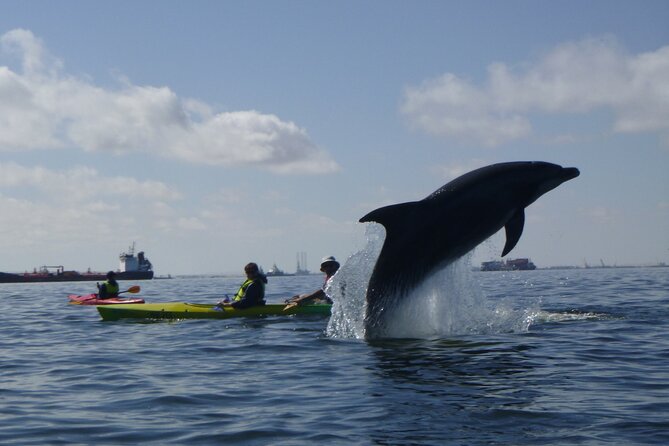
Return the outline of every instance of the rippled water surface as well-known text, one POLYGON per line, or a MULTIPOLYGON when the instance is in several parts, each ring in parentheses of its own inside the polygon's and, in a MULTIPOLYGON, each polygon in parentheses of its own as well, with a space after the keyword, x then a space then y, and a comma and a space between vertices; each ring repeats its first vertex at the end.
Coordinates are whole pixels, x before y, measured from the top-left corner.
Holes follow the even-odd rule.
MULTIPOLYGON (((329 331, 327 318, 309 316, 224 320, 194 320, 167 322, 102 322, 94 307, 68 305, 66 295, 92 292, 93 283, 25 284, 0 284, 0 444, 241 444, 310 445, 314 444, 461 445, 669 444, 669 268, 554 270, 506 273, 470 273, 464 280, 485 302, 485 309, 452 306, 458 320, 473 321, 471 331, 463 322, 447 336, 369 341, 329 331)), ((172 301, 215 302, 222 291, 234 291, 240 278, 177 278, 139 282, 146 302, 172 301)), ((270 278, 267 300, 274 301, 321 286, 321 276, 270 278)))

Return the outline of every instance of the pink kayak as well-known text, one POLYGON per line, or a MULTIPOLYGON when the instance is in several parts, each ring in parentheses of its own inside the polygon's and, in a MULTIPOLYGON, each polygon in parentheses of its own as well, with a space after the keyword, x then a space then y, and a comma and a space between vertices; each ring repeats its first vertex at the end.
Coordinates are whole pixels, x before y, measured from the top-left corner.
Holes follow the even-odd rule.
POLYGON ((120 298, 98 299, 98 294, 91 294, 87 295, 68 295, 71 304, 90 305, 102 305, 125 304, 143 304, 144 300, 140 298, 130 298, 128 299, 120 298))

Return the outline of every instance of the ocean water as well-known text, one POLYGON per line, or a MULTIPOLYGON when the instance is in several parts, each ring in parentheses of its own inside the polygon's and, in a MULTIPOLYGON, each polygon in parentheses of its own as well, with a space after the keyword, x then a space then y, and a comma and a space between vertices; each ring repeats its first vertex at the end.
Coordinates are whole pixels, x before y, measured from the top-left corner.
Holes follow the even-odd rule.
MULTIPOLYGON (((432 278, 398 313, 396 339, 366 340, 360 336, 360 295, 352 278, 332 318, 305 316, 220 320, 102 322, 95 307, 68 305, 66 295, 91 293, 94 283, 0 284, 0 445, 110 444, 203 445, 224 444, 267 445, 669 445, 669 268, 551 270, 483 273, 458 265, 432 278)), ((170 301, 215 302, 224 291, 233 292, 242 278, 183 278, 137 282, 147 302, 170 301)), ((267 300, 280 301, 294 294, 319 288, 322 276, 270 278, 267 300)), ((359 259, 354 259, 342 268, 352 274, 359 259)))

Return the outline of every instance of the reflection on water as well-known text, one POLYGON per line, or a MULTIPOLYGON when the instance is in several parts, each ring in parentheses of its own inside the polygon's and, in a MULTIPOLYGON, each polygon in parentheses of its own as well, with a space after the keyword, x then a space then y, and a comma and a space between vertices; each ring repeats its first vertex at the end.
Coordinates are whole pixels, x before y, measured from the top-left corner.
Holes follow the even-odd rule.
POLYGON ((504 342, 445 340, 398 340, 394 341, 370 341, 376 362, 372 371, 377 378, 369 391, 386 406, 391 425, 386 424, 373 433, 372 438, 381 443, 400 436, 404 442, 420 444, 438 444, 447 439, 454 440, 467 438, 473 429, 479 430, 478 436, 494 438, 494 428, 488 434, 480 432, 478 425, 481 418, 488 418, 488 429, 493 425, 505 430, 524 429, 528 427, 513 426, 512 420, 517 420, 517 414, 532 406, 541 392, 532 385, 536 365, 531 352, 536 348, 531 344, 511 344, 504 342), (446 423, 455 429, 436 436, 431 433, 431 426, 446 423))
POLYGON ((420 392, 440 396, 456 396, 463 386, 468 389, 477 388, 488 397, 497 388, 517 387, 532 369, 532 362, 528 352, 534 348, 530 344, 524 344, 511 346, 507 343, 475 342, 436 340, 432 341, 418 340, 398 340, 394 342, 384 341, 370 341, 377 362, 375 372, 380 377, 384 378, 384 388, 400 387, 404 389, 408 386, 420 392))

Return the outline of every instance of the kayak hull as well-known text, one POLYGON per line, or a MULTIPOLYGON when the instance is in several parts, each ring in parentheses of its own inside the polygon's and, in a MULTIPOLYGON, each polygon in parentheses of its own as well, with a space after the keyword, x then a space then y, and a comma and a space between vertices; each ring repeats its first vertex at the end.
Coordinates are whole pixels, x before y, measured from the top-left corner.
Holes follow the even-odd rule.
POLYGON ((235 309, 231 307, 224 307, 220 309, 214 309, 216 304, 202 304, 179 302, 153 303, 141 305, 124 305, 98 306, 97 308, 103 320, 136 319, 225 319, 239 317, 253 317, 279 315, 283 316, 297 314, 305 314, 330 316, 331 305, 325 304, 296 306, 284 311, 286 304, 271 304, 243 309, 235 309))
POLYGON ((129 304, 142 304, 146 301, 140 298, 121 298, 99 299, 97 298, 97 294, 91 294, 87 295, 68 295, 71 304, 88 305, 106 305, 129 304))

